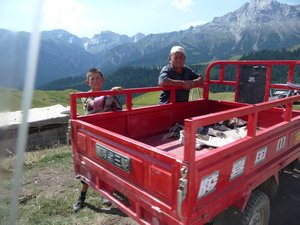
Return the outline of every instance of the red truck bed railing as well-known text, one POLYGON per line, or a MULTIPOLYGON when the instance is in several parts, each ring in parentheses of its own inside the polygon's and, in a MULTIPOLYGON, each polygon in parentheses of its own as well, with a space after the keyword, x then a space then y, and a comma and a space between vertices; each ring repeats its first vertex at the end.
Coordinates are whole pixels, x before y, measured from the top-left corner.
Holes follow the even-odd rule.
POLYGON ((279 170, 300 157, 300 110, 293 110, 293 103, 300 100, 300 95, 269 101, 269 91, 276 88, 285 89, 293 89, 292 85, 271 83, 273 66, 280 65, 288 67, 287 82, 295 83, 296 70, 300 65, 300 61, 274 61, 219 61, 211 63, 207 68, 205 82, 203 86, 203 98, 191 102, 175 103, 175 88, 163 88, 159 87, 127 89, 120 93, 109 91, 82 93, 72 93, 70 101, 71 107, 71 115, 73 155, 76 173, 83 177, 93 187, 126 213, 142 224, 149 224, 155 220, 162 224, 205 224, 231 205, 243 210, 252 191, 272 176, 276 178, 279 170), (247 136, 234 142, 212 150, 204 149, 196 152, 196 132, 198 128, 224 121, 231 118, 242 118, 247 121, 247 136), (244 65, 262 65, 267 67, 266 84, 263 102, 252 104, 238 102, 238 88, 237 81, 226 80, 226 66, 236 67, 235 79, 239 80, 240 68, 244 65), (126 107, 121 112, 105 113, 81 116, 77 115, 77 99, 82 97, 120 94, 126 96, 126 107), (137 108, 132 107, 133 96, 138 93, 160 91, 165 89, 171 91, 171 103, 169 104, 137 108), (98 143, 132 160, 134 166, 142 171, 125 171, 97 157, 95 150, 98 143), (170 144, 167 151, 157 146, 153 140, 158 138, 178 120, 184 120, 184 139, 183 148, 178 142, 174 147, 170 144), (209 100, 209 92, 211 85, 228 85, 234 87, 235 95, 234 102, 209 100), (132 208, 113 196, 113 191, 121 192, 121 196, 127 196, 132 208), (212 79, 210 73, 218 68, 219 79, 212 79), (88 177, 80 172, 81 167, 85 168, 82 173, 91 174, 97 178, 88 177), (172 150, 181 151, 182 154, 173 154, 172 150))
POLYGON ((237 95, 239 88, 238 83, 240 76, 241 67, 246 65, 251 66, 266 66, 266 84, 264 101, 268 101, 269 97, 270 89, 291 89, 291 87, 287 84, 291 83, 295 82, 295 71, 297 66, 300 67, 300 60, 255 60, 235 61, 231 61, 225 60, 223 61, 216 61, 209 64, 206 70, 206 77, 205 81, 203 97, 208 100, 209 96, 209 86, 212 84, 219 84, 233 86, 235 87, 235 101, 237 101, 237 95), (273 67, 275 66, 279 66, 288 68, 287 76, 283 73, 282 76, 287 77, 287 82, 286 84, 277 84, 271 83, 273 67), (225 66, 233 66, 236 68, 236 72, 235 81, 230 81, 225 79, 225 66), (220 75, 218 80, 212 80, 211 75, 212 69, 218 67, 219 67, 219 75, 220 75))

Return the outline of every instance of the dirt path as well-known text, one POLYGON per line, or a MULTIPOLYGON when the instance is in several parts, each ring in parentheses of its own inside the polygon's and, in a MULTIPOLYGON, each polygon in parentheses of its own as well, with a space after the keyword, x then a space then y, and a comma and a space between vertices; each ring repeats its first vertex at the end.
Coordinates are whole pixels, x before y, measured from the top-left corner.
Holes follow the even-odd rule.
POLYGON ((280 183, 278 193, 274 202, 271 206, 271 214, 270 221, 269 225, 300 225, 300 167, 298 163, 294 171, 283 171, 280 177, 280 183))
MULTIPOLYGON (((50 166, 46 168, 32 169, 24 173, 24 181, 20 198, 18 199, 22 207, 34 199, 45 198, 49 199, 60 198, 64 194, 68 205, 67 214, 70 222, 62 222, 62 224, 76 224, 92 225, 96 224, 103 225, 137 225, 137 223, 118 209, 113 207, 109 210, 105 209, 101 209, 101 203, 99 195, 90 189, 88 192, 85 207, 81 212, 75 214, 72 209, 72 205, 79 196, 80 186, 80 182, 74 178, 73 168, 62 169, 56 167, 50 166), (90 214, 94 216, 83 222, 80 217, 85 217, 90 214)), ((57 224, 54 222, 50 224, 57 224)))

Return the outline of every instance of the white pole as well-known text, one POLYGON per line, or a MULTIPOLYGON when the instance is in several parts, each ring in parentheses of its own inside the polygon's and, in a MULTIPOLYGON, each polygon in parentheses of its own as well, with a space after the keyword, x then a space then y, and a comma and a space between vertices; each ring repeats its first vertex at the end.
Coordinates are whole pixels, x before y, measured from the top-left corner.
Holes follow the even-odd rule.
POLYGON ((38 60, 40 43, 40 24, 42 13, 43 0, 37 1, 36 10, 33 23, 33 30, 30 37, 30 42, 28 48, 27 61, 26 68, 24 89, 22 105, 23 116, 18 131, 15 166, 12 183, 12 192, 11 205, 8 224, 12 225, 16 224, 18 204, 22 182, 23 167, 24 161, 24 156, 27 143, 28 129, 28 119, 29 117, 28 112, 31 107, 32 97, 33 89, 34 91, 35 78, 38 60))

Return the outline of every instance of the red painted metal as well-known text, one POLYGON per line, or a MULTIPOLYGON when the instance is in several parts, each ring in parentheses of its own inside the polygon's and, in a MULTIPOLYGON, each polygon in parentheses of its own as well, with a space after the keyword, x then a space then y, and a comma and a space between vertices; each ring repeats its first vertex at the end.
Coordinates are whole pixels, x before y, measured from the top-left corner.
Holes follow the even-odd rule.
POLYGON ((273 66, 282 65, 288 67, 288 73, 284 75, 289 82, 294 82, 295 68, 300 65, 300 61, 275 61, 216 61, 207 66, 205 82, 203 86, 203 98, 191 102, 175 103, 175 88, 164 88, 158 87, 127 89, 120 93, 109 91, 82 93, 74 93, 70 94, 71 116, 71 133, 74 167, 75 174, 81 177, 92 187, 111 201, 120 209, 141 224, 205 224, 230 206, 235 206, 242 211, 246 204, 252 191, 269 178, 273 176, 278 180, 278 172, 294 160, 300 159, 300 111, 292 109, 293 102, 300 100, 300 95, 272 101, 268 101, 268 92, 274 88, 291 89, 285 84, 272 84, 271 79, 273 66), (242 118, 247 121, 247 136, 234 142, 215 149, 206 148, 199 151, 195 149, 196 139, 196 132, 198 128, 235 117, 242 118), (237 102, 239 71, 241 65, 265 65, 267 69, 267 76, 264 102, 252 105, 237 102), (119 112, 107 112, 81 116, 77 115, 77 99, 83 97, 105 95, 113 95, 120 94, 126 96, 126 108, 119 112), (165 89, 171 90, 171 104, 157 105, 135 108, 132 103, 133 95, 139 93, 158 91, 165 89), (235 90, 234 102, 209 100, 209 89, 212 84, 233 86, 235 90), (180 144, 177 139, 163 139, 171 126, 180 121, 184 121, 184 144, 180 144), (226 81, 225 69, 228 65, 236 67, 235 81, 226 81), (220 80, 211 80, 212 68, 220 70, 220 80))

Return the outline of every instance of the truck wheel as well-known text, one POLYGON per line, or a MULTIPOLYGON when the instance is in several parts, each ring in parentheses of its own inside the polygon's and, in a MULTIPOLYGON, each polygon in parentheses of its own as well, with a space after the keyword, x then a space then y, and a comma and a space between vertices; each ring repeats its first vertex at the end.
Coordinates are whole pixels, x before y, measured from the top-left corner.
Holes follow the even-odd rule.
POLYGON ((259 187, 259 191, 260 190, 268 196, 270 200, 270 202, 274 201, 277 195, 279 185, 278 184, 276 181, 274 176, 271 177, 260 185, 259 187))
POLYGON ((267 195, 263 192, 259 190, 255 190, 251 195, 251 196, 247 204, 242 216, 242 225, 268 225, 270 213, 270 201, 267 195))

